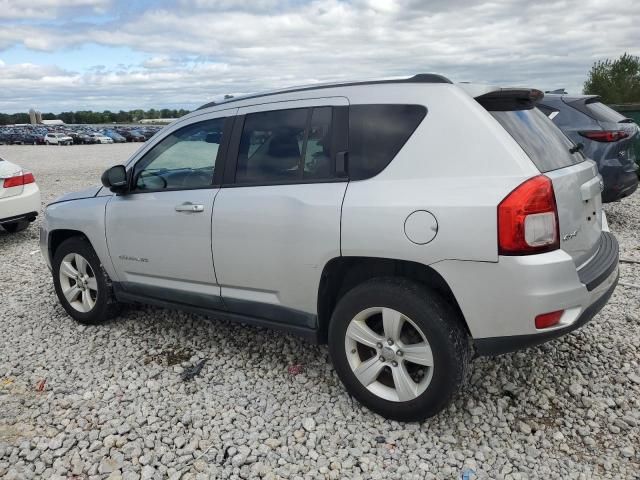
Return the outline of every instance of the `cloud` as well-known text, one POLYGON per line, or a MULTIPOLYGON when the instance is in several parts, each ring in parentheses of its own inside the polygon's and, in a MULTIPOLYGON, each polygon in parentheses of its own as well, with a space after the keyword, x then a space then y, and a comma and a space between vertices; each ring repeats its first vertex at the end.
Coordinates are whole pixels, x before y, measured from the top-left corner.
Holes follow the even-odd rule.
MULTIPOLYGON (((455 81, 476 81, 509 85, 529 85, 545 89, 564 87, 578 93, 594 60, 618 56, 624 52, 640 55, 640 4, 634 0, 618 0, 615 10, 604 8, 601 0, 575 0, 531 2, 527 0, 458 1, 386 0, 287 0, 259 0, 250 4, 237 0, 180 0, 171 7, 162 1, 134 8, 127 3, 114 3, 106 14, 116 20, 99 23, 79 22, 67 10, 53 22, 0 24, 0 50, 19 45, 38 51, 66 51, 75 46, 96 44, 114 48, 127 47, 144 54, 147 60, 138 65, 96 67, 105 63, 98 58, 87 58, 85 68, 46 77, 37 93, 11 78, 1 82, 10 99, 41 95, 39 101, 53 109, 90 107, 123 108, 175 105, 192 107, 228 93, 244 93, 302 83, 432 72, 441 73, 455 81), (56 89, 57 82, 71 82, 73 93, 56 89)), ((30 0, 48 11, 59 11, 62 1, 30 0)), ((89 8, 106 8, 107 0, 75 0, 89 8)), ((11 108, 0 104, 0 111, 11 108)))
POLYGON ((67 10, 74 10, 75 14, 79 13, 78 9, 89 9, 99 13, 104 11, 111 5, 111 0, 0 0, 0 20, 7 19, 32 19, 53 18, 62 11, 67 10))
POLYGON ((166 68, 174 66, 175 62, 166 56, 155 56, 143 62, 142 66, 148 69, 166 68))

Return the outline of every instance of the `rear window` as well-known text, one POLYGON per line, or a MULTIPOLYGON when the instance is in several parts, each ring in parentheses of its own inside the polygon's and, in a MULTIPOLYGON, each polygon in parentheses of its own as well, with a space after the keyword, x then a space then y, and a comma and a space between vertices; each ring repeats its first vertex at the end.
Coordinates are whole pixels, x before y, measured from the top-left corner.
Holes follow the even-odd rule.
POLYGON ((574 145, 553 123, 545 114, 538 109, 534 108, 525 110, 499 111, 490 111, 491 114, 517 142, 542 173, 570 166, 582 162, 585 157, 579 152, 572 154, 569 151, 574 145))
POLYGON ((373 177, 382 171, 394 158, 410 137, 426 115, 426 107, 417 105, 378 104, 370 105, 354 105, 349 108, 349 158, 348 162, 349 178, 353 180, 360 180, 373 177))
POLYGON ((591 117, 598 121, 618 123, 619 122, 626 119, 624 116, 602 103, 598 101, 588 101, 585 103, 585 107, 591 117))

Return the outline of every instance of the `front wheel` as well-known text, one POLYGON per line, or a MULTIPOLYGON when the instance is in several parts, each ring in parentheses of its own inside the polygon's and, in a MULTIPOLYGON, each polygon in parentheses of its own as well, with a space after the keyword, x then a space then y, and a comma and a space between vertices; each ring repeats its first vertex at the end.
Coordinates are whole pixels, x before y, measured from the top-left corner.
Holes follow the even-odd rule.
POLYGON ((104 270, 98 257, 88 241, 79 237, 73 237, 63 242, 55 252, 53 260, 53 277, 55 290, 60 302, 69 315, 80 323, 87 324, 95 324, 103 322, 114 316, 118 310, 118 304, 114 296, 110 279, 104 270))
POLYGON ((403 421, 419 421, 436 414, 448 404, 466 379, 471 353, 467 334, 455 310, 437 293, 411 281, 400 278, 376 278, 368 281, 352 289, 343 296, 334 310, 329 329, 329 350, 336 371, 349 393, 371 410, 387 418, 403 421))

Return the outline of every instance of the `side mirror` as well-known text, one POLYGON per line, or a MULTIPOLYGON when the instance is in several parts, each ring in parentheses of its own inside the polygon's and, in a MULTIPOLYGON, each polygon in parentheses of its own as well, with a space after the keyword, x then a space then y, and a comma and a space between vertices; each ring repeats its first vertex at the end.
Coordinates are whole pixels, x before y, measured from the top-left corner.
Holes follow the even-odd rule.
POLYGON ((109 189, 115 193, 125 193, 128 189, 128 181, 126 169, 123 165, 117 165, 110 168, 103 173, 101 179, 102 185, 109 189))

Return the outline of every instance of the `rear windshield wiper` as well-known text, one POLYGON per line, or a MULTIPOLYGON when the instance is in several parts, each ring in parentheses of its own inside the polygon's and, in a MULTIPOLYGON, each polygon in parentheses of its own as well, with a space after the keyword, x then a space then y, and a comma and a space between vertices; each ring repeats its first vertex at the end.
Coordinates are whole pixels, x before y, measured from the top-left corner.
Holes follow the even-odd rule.
POLYGON ((634 120, 630 118, 625 118, 623 119, 618 121, 618 123, 634 123, 634 120))
POLYGON ((569 153, 574 154, 580 151, 584 148, 584 144, 580 142, 579 142, 569 149, 569 153))

